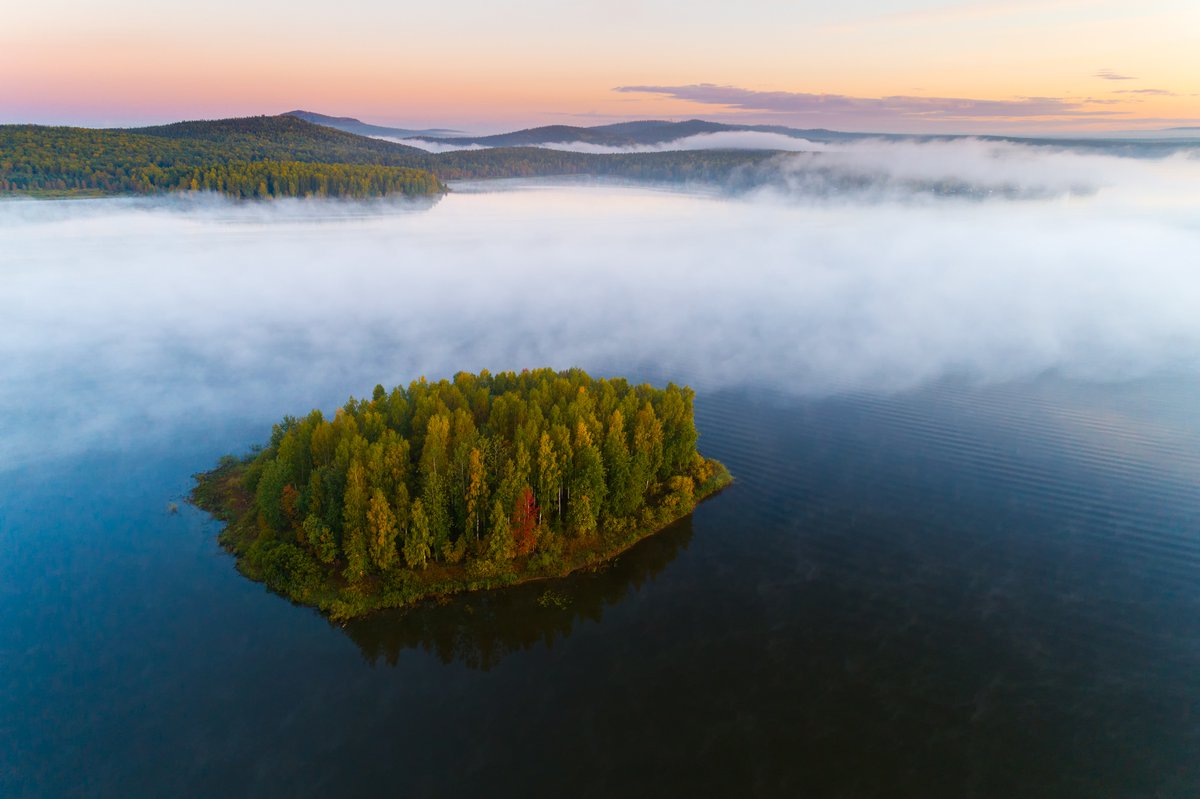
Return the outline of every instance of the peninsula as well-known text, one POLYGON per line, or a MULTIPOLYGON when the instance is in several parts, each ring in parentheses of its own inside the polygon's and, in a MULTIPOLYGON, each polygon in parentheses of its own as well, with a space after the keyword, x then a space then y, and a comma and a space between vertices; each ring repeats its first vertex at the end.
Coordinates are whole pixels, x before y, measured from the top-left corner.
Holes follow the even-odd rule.
POLYGON ((631 385, 624 379, 594 379, 579 369, 534 371, 468 374, 434 383, 422 379, 389 392, 377 385, 370 399, 351 399, 329 420, 317 409, 301 419, 289 417, 274 427, 269 445, 247 459, 226 456, 214 471, 198 475, 192 502, 227 523, 220 542, 236 556, 240 572, 298 603, 315 606, 336 621, 458 592, 488 589, 557 576, 602 563, 693 510, 697 502, 732 482, 723 464, 698 454, 690 387, 631 385))

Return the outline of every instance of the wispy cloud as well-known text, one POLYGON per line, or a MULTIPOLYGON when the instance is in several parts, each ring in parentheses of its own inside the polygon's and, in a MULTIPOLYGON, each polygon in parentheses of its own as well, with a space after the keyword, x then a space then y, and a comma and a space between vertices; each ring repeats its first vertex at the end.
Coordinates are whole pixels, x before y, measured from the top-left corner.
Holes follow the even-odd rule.
POLYGON ((1141 89, 1135 89, 1117 90, 1113 93, 1122 94, 1136 94, 1154 96, 1178 96, 1177 93, 1167 90, 1152 88, 1143 88, 1141 89))
POLYGON ((1123 75, 1109 69, 1102 69, 1093 74, 1094 76, 1105 80, 1120 81, 1133 80, 1137 80, 1138 78, 1134 76, 1123 75))
POLYGON ((996 100, 898 95, 876 98, 856 97, 844 95, 778 91, 771 92, 705 83, 674 86, 633 85, 616 87, 615 91, 629 93, 650 93, 692 102, 723 106, 733 109, 840 118, 844 120, 855 118, 877 120, 881 118, 952 121, 992 119, 1027 119, 1118 115, 1122 112, 1089 109, 1097 101, 1044 97, 1021 97, 1008 100, 996 100))

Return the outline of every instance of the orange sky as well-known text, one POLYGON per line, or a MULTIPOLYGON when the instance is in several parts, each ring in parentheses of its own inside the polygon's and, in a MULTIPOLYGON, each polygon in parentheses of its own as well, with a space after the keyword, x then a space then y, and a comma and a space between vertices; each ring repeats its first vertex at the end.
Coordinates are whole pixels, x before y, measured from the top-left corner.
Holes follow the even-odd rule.
POLYGON ((447 126, 483 131, 557 122, 588 125, 628 118, 689 117, 880 131, 1057 132, 1200 125, 1200 4, 1196 0, 1128 3, 1057 0, 993 2, 842 0, 835 8, 776 1, 749 3, 617 0, 565 3, 530 0, 507 5, 461 0, 447 8, 371 0, 238 2, 214 0, 202 5, 148 0, 43 0, 9 8, 0 35, 0 122, 128 124, 306 109, 410 127, 447 126), (654 91, 614 91, 618 87, 645 87, 654 91))

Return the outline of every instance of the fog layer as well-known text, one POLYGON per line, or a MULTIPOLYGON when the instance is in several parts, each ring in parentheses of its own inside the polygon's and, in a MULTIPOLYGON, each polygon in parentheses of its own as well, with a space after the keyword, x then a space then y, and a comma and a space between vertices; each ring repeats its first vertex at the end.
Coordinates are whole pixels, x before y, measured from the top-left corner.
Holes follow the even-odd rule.
MULTIPOLYGON (((645 153, 723 149, 740 150, 821 151, 827 149, 828 145, 777 133, 746 131, 726 131, 688 136, 661 143, 618 146, 572 141, 543 143, 535 146, 549 149, 598 154, 629 153, 645 153)), ((488 149, 485 145, 474 144, 464 145, 418 138, 388 140, 417 147, 432 152, 446 152, 462 150, 488 149)))
MULTIPOLYGON (((532 184, 497 192, 452 193, 433 207, 305 201, 269 203, 104 200, 0 202, 0 462, 10 469, 33 458, 158 435, 235 416, 264 421, 338 403, 373 387, 468 370, 554 366, 685 381, 705 390, 744 384, 804 394, 902 390, 952 375, 983 382, 1023 379, 1051 370, 1086 379, 1121 380, 1163 372, 1200 370, 1200 162, 1185 158, 1154 162, 1014 150, 1003 155, 955 143, 881 149, 863 168, 1015 183, 1086 184, 1095 193, 1045 201, 911 201, 895 196, 870 201, 800 202, 774 189, 735 200, 648 189, 532 184)), ((800 167, 783 159, 781 175, 800 167)))

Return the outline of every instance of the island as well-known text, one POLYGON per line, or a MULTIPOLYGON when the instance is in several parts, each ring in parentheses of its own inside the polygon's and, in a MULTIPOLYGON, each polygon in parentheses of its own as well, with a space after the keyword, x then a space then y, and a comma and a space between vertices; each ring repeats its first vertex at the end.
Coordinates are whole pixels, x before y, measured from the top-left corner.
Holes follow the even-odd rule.
POLYGON ((287 417, 273 428, 269 445, 245 458, 226 456, 215 470, 197 475, 191 501, 227 524, 219 540, 234 555, 240 572, 295 602, 315 607, 337 621, 466 591, 485 590, 559 576, 605 563, 641 540, 692 512, 697 503, 733 481, 725 466, 697 453, 692 389, 669 384, 662 389, 621 379, 594 379, 580 369, 460 373, 451 380, 412 382, 407 389, 376 386, 370 399, 351 399, 329 420, 317 409, 303 418, 287 417))

